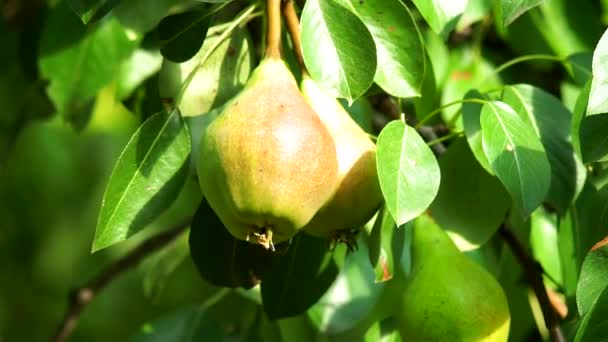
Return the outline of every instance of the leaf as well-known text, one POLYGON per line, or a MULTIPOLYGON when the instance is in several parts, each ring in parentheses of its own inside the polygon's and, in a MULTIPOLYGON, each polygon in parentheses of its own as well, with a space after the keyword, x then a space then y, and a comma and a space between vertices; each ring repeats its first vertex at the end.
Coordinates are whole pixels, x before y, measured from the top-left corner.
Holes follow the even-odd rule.
POLYGON ((600 161, 601 162, 608 161, 608 113, 605 114, 588 116, 582 119, 580 130, 580 139, 582 158, 585 163, 600 161))
POLYGON ((497 101, 484 103, 481 114, 482 141, 485 154, 494 172, 511 195, 515 206, 525 218, 542 203, 549 189, 551 177, 551 168, 545 150, 535 132, 533 127, 528 125, 507 104, 497 101))
POLYGON ((144 295, 148 298, 157 299, 162 292, 168 280, 171 279, 171 275, 186 258, 188 255, 188 235, 185 231, 174 241, 159 251, 147 257, 141 265, 143 277, 143 287, 144 295))
POLYGON ((591 81, 587 81, 583 88, 581 90, 575 104, 573 114, 572 121, 570 129, 571 133, 571 139, 574 150, 578 157, 584 161, 584 159, 582 156, 581 143, 581 139, 580 135, 581 125, 586 115, 586 111, 591 87, 591 81))
POLYGON ((576 296, 578 311, 581 316, 588 314, 599 297, 608 286, 608 244, 597 249, 590 251, 587 255, 583 263, 577 288, 576 296))
POLYGON ((384 288, 384 284, 374 282, 374 272, 369 263, 367 249, 363 243, 359 243, 357 251, 348 255, 344 264, 332 286, 326 292, 307 313, 319 332, 331 335, 346 331, 354 326, 365 317, 377 302, 384 288))
POLYGON ((117 97, 121 99, 127 98, 138 87, 147 79, 160 70, 162 58, 158 51, 138 49, 126 60, 121 65, 118 73, 117 86, 117 97))
POLYGON ((400 121, 393 121, 386 126, 379 135, 377 142, 377 167, 380 184, 388 209, 399 226, 416 217, 426 210, 436 196, 439 189, 440 177, 440 171, 435 157, 424 141, 413 128, 400 121))
POLYGON ((390 213, 385 205, 383 205, 377 216, 368 238, 367 242, 369 259, 375 272, 375 282, 384 282, 392 279, 395 271, 396 261, 393 254, 392 245, 394 233, 397 227, 390 213))
POLYGON ((232 288, 239 287, 248 289, 260 283, 274 255, 261 246, 237 239, 229 233, 204 198, 193 219, 189 239, 190 253, 193 261, 202 278, 213 285, 232 288))
MULTIPOLYGON (((472 152, 478 162, 488 173, 492 175, 494 174, 483 149, 480 118, 483 105, 480 103, 465 102, 462 106, 462 113, 464 131, 467 141, 472 152)), ((471 90, 464 95, 464 100, 476 99, 483 100, 487 100, 478 90, 471 90)))
POLYGON ((459 139, 450 145, 446 152, 439 159, 442 178, 438 194, 429 209, 431 216, 441 227, 449 232, 451 237, 459 236, 455 240, 460 250, 468 250, 476 248, 488 241, 497 230, 505 218, 510 205, 509 195, 500 182, 485 171, 476 161, 464 139, 459 139))
POLYGON ((593 76, 587 111, 588 116, 589 115, 604 113, 608 113, 608 100, 605 95, 608 90, 608 30, 606 30, 599 41, 594 51, 592 65, 592 72, 593 76))
POLYGON ((183 116, 192 116, 204 114, 215 108, 220 106, 236 95, 246 82, 252 70, 254 60, 251 41, 249 35, 245 29, 236 29, 229 38, 219 44, 220 33, 226 29, 227 25, 217 25, 211 27, 201 48, 191 59, 182 63, 175 63, 164 59, 159 78, 159 88, 161 97, 175 100, 187 78, 193 73, 194 74, 178 105, 183 116), (210 48, 219 43, 217 47, 212 53, 210 48))
POLYGON ((266 273, 261 285, 262 298, 264 311, 271 320, 299 315, 307 310, 318 301, 332 284, 338 273, 338 269, 328 249, 327 241, 309 236, 305 234, 298 234, 293 240, 285 255, 277 256, 269 269, 266 273))
POLYGON ((68 0, 69 4, 74 11, 81 19, 84 24, 89 24, 97 21, 102 18, 118 4, 122 0, 68 0))
POLYGON ((464 12, 460 18, 457 25, 456 30, 458 31, 462 31, 473 24, 481 20, 488 15, 492 7, 493 0, 468 0, 467 5, 464 12))
POLYGON ((593 303, 589 312, 582 319, 574 339, 575 342, 596 341, 606 341, 608 338, 608 329, 605 328, 608 326, 608 286, 601 293, 593 303))
POLYGON ((563 276, 558 239, 557 215, 548 213, 545 209, 535 211, 531 216, 530 221, 530 244, 533 254, 534 259, 539 262, 543 270, 549 277, 554 286, 563 287, 563 276))
POLYGON ((122 1, 114 8, 113 13, 118 19, 124 27, 129 29, 131 33, 138 37, 142 37, 149 31, 158 25, 161 20, 170 13, 172 8, 186 4, 191 0, 156 0, 152 1, 146 0, 129 0, 127 1, 122 1))
POLYGON ((204 6, 200 9, 194 10, 176 14, 165 17, 159 24, 157 29, 159 38, 162 45, 161 50, 161 54, 167 59, 179 63, 186 61, 193 57, 200 49, 206 37, 212 17, 206 12, 210 11, 208 6, 204 6))
POLYGON ((557 98, 539 88, 525 84, 519 84, 504 87, 502 101, 510 106, 525 121, 534 128, 543 145, 550 163, 552 174, 550 188, 545 200, 550 204, 562 215, 581 191, 585 181, 586 171, 582 163, 575 153, 571 143, 570 131, 572 115, 557 98))
POLYGON ((188 175, 190 164, 189 158, 191 149, 189 132, 176 110, 169 114, 157 113, 144 122, 131 138, 118 160, 108 182, 99 215, 93 246, 93 252, 110 246, 126 239, 150 223, 176 199, 188 175))
POLYGON ((545 0, 500 0, 498 5, 499 11, 499 15, 497 15, 499 19, 499 25, 507 26, 527 11, 543 3, 545 0))
POLYGON ((159 318, 149 323, 144 324, 138 333, 137 333, 128 340, 134 342, 160 342, 164 341, 185 342, 204 340, 223 340, 222 325, 209 313, 208 305, 193 306, 189 305, 159 318))
POLYGON ((301 17, 302 49, 305 64, 313 79, 323 88, 336 97, 342 97, 352 102, 363 94, 370 87, 373 82, 377 64, 376 50, 372 36, 365 26, 357 16, 341 5, 332 0, 308 0, 305 5, 301 17))
POLYGON ((454 28, 467 6, 467 0, 452 0, 448 1, 440 0, 413 0, 420 13, 424 18, 435 33, 442 36, 445 39, 454 28))
POLYGON ((370 32, 375 44, 378 63, 374 80, 380 87, 393 96, 404 98, 421 96, 421 89, 425 73, 425 53, 417 26, 408 8, 400 0, 339 0, 338 2, 351 9, 362 21, 370 32))
POLYGON ((135 49, 137 42, 130 40, 126 32, 116 19, 111 17, 104 21, 87 34, 86 29, 63 5, 58 5, 50 14, 41 38, 39 66, 42 76, 50 82, 47 92, 58 112, 70 120, 78 127, 84 126, 83 113, 89 113, 89 107, 98 91, 114 80, 119 73, 122 64, 135 49))

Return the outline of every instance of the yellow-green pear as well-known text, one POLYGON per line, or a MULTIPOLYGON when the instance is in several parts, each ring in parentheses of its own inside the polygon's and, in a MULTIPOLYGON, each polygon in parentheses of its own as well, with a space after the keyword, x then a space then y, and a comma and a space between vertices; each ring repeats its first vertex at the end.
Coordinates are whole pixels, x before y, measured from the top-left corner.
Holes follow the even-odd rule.
POLYGON ((292 74, 280 58, 266 57, 253 72, 244 89, 228 103, 223 111, 207 128, 202 138, 197 169, 202 190, 209 203, 231 234, 237 238, 261 244, 269 249, 273 244, 288 240, 300 229, 305 226, 335 191, 338 166, 334 143, 327 129, 303 97, 292 74))
MULTIPOLYGON (((401 305, 397 312, 399 331, 404 341, 432 342, 436 341, 465 342, 479 341, 492 342, 503 342, 508 340, 510 321, 509 307, 503 290, 495 278, 481 266, 460 252, 446 233, 436 223, 422 224, 417 223, 413 231, 411 253, 412 267, 403 296, 401 305)), ((426 220, 431 219, 420 217, 426 220)))
POLYGON ((323 91, 310 77, 305 74, 301 83, 301 89, 304 96, 329 131, 335 144, 338 161, 338 185, 332 197, 314 217, 303 230, 312 235, 322 237, 330 236, 336 231, 360 227, 368 221, 381 204, 382 196, 376 170, 376 147, 367 134, 350 116, 337 100, 323 91))

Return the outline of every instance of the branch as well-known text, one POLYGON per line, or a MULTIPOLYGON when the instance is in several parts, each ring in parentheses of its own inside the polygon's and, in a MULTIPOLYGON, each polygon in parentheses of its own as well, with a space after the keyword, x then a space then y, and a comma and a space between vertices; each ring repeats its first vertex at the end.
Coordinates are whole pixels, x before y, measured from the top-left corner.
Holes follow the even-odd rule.
POLYGON ((96 296, 100 292, 118 276, 132 267, 136 265, 147 256, 174 241, 189 225, 189 221, 173 228, 164 231, 147 239, 129 253, 108 266, 107 268, 96 277, 90 280, 82 287, 70 291, 68 309, 54 336, 50 341, 59 342, 66 341, 73 332, 81 315, 86 307, 96 296))
POLYGON ((285 0, 283 3, 283 13, 286 23, 287 28, 292 41, 293 47, 295 54, 297 60, 303 73, 307 73, 306 67, 304 61, 301 44, 300 25, 299 19, 296 12, 295 5, 293 0, 285 0))
POLYGON ((503 240, 507 243, 523 268, 526 277, 529 284, 532 288, 537 298, 543 314, 545 323, 550 335, 551 341, 556 342, 561 342, 565 341, 563 333, 559 324, 560 319, 551 302, 543 281, 542 270, 541 266, 530 254, 511 230, 503 223, 498 231, 503 240))
POLYGON ((266 44, 265 58, 281 58, 280 46, 281 36, 281 0, 267 0, 267 20, 266 44))

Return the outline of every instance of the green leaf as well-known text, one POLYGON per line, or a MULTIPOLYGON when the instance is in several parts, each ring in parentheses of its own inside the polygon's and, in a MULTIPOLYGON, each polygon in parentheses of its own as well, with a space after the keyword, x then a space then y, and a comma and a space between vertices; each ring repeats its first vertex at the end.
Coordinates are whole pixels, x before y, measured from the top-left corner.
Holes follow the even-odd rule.
POLYGON ((377 216, 368 238, 367 243, 369 254, 369 259, 375 272, 375 282, 384 282, 392 279, 395 271, 395 262, 400 262, 394 258, 392 247, 393 237, 397 227, 390 213, 384 204, 377 216))
POLYGON ((89 107, 98 91, 114 80, 119 73, 122 64, 135 49, 137 42, 130 40, 126 32, 116 19, 111 17, 101 23, 90 32, 86 33, 86 28, 62 5, 58 5, 51 13, 44 29, 41 40, 39 65, 42 76, 50 82, 47 91, 58 112, 62 114, 73 122, 78 127, 83 127, 81 115, 89 113, 89 107))
POLYGON ((170 13, 172 8, 188 3, 191 0, 156 0, 152 1, 146 0, 130 0, 126 1, 122 1, 114 8, 113 13, 119 20, 123 26, 129 29, 131 33, 139 37, 143 37, 145 33, 157 26, 162 19, 170 13))
POLYGON ((168 208, 178 195, 187 177, 190 165, 189 158, 191 150, 189 131, 176 110, 169 114, 159 113, 152 116, 136 131, 118 159, 107 185, 99 215, 93 246, 93 252, 110 246, 126 239, 149 224, 163 211, 168 208))
POLYGON ((593 307, 594 304, 605 289, 608 288, 608 245, 604 244, 603 246, 589 252, 583 263, 577 288, 576 295, 578 311, 581 316, 587 315, 593 307))
POLYGON ((566 295, 571 296, 575 294, 580 271, 583 261, 589 250, 596 242, 604 237, 606 231, 596 228, 608 225, 608 185, 598 189, 589 177, 584 188, 575 203, 560 222, 559 229, 559 247, 564 278, 564 286, 566 295))
POLYGON ((507 26, 527 11, 543 3, 545 0, 502 0, 497 2, 499 7, 499 16, 498 14, 499 25, 507 26))
POLYGON ((299 315, 307 310, 319 300, 335 280, 338 273, 338 269, 328 249, 328 244, 326 240, 316 238, 303 234, 298 234, 293 240, 286 254, 277 256, 268 271, 265 275, 261 285, 261 290, 264 310, 270 319, 276 319, 299 315))
POLYGON ((268 265, 272 262, 273 253, 261 246, 237 239, 229 233, 204 198, 193 219, 189 239, 190 253, 196 267, 203 279, 212 284, 218 286, 235 288, 236 287, 251 288, 259 283, 268 269, 268 265))
POLYGON ((139 332, 130 338, 129 341, 134 342, 161 342, 165 341, 184 342, 207 340, 221 341, 224 338, 221 325, 210 313, 207 305, 191 306, 190 305, 179 309, 142 326, 139 332))
POLYGON ((425 72, 425 53, 417 26, 408 8, 400 0, 369 0, 365 1, 353 0, 339 0, 338 2, 351 9, 363 22, 371 34, 375 44, 378 62, 374 81, 385 91, 394 96, 403 98, 421 96, 421 89, 425 72))
POLYGON ((466 8, 459 20, 456 29, 458 31, 464 30, 468 27, 477 22, 481 20, 488 15, 492 7, 493 0, 468 0, 466 8))
POLYGON ((421 14, 435 33, 440 35, 445 39, 454 28, 467 6, 467 0, 452 0, 448 1, 438 0, 412 0, 421 14))
POLYGON ((605 328, 608 326, 608 287, 606 287, 593 303, 589 311, 583 318, 578 329, 574 340, 575 342, 598 341, 604 341, 608 340, 608 329, 605 328))
POLYGON ((485 243, 496 231, 504 220, 510 205, 509 195, 500 182, 485 171, 476 161, 464 139, 459 139, 450 145, 446 152, 439 159, 442 179, 437 196, 430 207, 430 214, 437 223, 450 234, 461 250, 468 250, 476 248, 485 243))
POLYGON ((84 24, 89 24, 94 22, 102 18, 122 0, 68 0, 68 2, 71 7, 81 19, 84 24))
POLYGON ((315 81, 335 97, 342 97, 352 102, 363 94, 373 83, 377 64, 375 44, 371 34, 358 17, 343 6, 332 0, 310 0, 305 3, 301 18, 302 44, 303 56, 308 70, 315 81))
POLYGON ((122 63, 118 74, 117 85, 117 97, 120 99, 124 99, 131 95, 131 93, 147 79, 160 70, 162 58, 157 50, 152 50, 138 49, 126 60, 122 63))
POLYGON ((575 104, 573 114, 572 121, 570 129, 571 135, 571 140, 573 148, 578 157, 584 161, 584 158, 582 157, 581 142, 580 129, 581 131, 581 125, 586 115, 586 111, 591 87, 591 81, 587 81, 583 88, 581 90, 575 104))
POLYGON ((539 88, 524 84, 518 84, 505 87, 503 91, 502 101, 506 103, 526 122, 533 127, 536 133, 540 138, 549 159, 552 174, 550 188, 545 200, 550 204, 562 215, 581 191, 585 181, 586 171, 582 163, 573 150, 570 134, 572 115, 557 98, 539 88))
POLYGON ((333 284, 329 289, 307 313, 319 331, 323 333, 333 335, 350 329, 366 316, 378 300, 385 284, 374 282, 375 276, 368 259, 368 252, 364 243, 359 243, 357 251, 348 255, 343 267, 333 284))
POLYGON ((155 253, 147 257, 141 265, 141 269, 143 276, 143 287, 144 295, 149 298, 157 299, 162 292, 167 282, 171 279, 171 275, 177 268, 187 257, 189 253, 188 244, 188 233, 184 232, 176 239, 167 246, 155 253))
POLYGON ((419 215, 426 210, 436 196, 439 189, 440 177, 440 170, 435 156, 415 129, 400 121, 393 121, 386 126, 379 135, 377 142, 377 166, 380 185, 388 208, 399 227, 419 215))
POLYGON ((252 70, 253 59, 252 45, 249 35, 245 29, 236 29, 229 38, 220 43, 219 38, 220 33, 226 29, 227 25, 216 25, 209 29, 208 36, 199 51, 188 61, 181 63, 175 63, 164 59, 159 78, 159 90, 162 98, 176 99, 185 81, 193 72, 192 78, 181 99, 177 104, 183 116, 193 116, 207 113, 212 109, 220 106, 236 95, 246 82, 252 70), (210 50, 217 44, 219 44, 215 50, 210 50))
POLYGON ((176 14, 165 17, 159 24, 157 29, 159 38, 162 45, 161 50, 161 54, 167 59, 179 63, 186 61, 193 57, 200 49, 206 37, 212 17, 207 13, 210 7, 204 6, 200 9, 194 10, 176 14))
POLYGON ((531 216, 530 221, 530 243, 532 250, 534 259, 538 261, 542 267, 543 271, 549 276, 550 280, 555 281, 554 286, 563 287, 563 276, 558 239, 558 228, 556 223, 557 215, 548 213, 543 209, 535 211, 531 216))
POLYGON ((592 65, 592 71, 593 77, 587 110, 587 114, 590 115, 604 113, 608 113, 608 99, 605 94, 608 90, 608 30, 606 30, 599 41, 594 51, 592 65))
MULTIPOLYGON (((462 110, 463 126, 467 141, 472 152, 480 165, 489 173, 493 175, 494 174, 483 149, 481 127, 480 118, 483 105, 481 103, 465 102, 462 106, 462 110)), ((471 90, 465 94, 464 99, 467 100, 472 99, 487 100, 478 90, 471 90)))
POLYGON ((494 101, 484 104, 481 113, 482 141, 485 154, 494 172, 504 185, 511 195, 514 205, 525 218, 542 203, 550 187, 551 175, 550 165, 544 148, 533 127, 529 125, 518 116, 511 107, 502 102, 494 101))
POLYGON ((600 161, 608 161, 608 113, 605 114, 588 116, 583 119, 580 128, 580 139, 582 158, 585 163, 600 161))

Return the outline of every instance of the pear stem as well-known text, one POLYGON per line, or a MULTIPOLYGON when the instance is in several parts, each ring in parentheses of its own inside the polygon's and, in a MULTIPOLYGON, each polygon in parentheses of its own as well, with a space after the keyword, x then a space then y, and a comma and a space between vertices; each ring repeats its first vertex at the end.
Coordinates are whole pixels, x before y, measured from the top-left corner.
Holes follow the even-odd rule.
POLYGON ((265 57, 268 58, 280 59, 281 57, 280 47, 281 35, 281 0, 267 0, 267 27, 266 46, 265 57))
POLYGON ((546 326, 549 332, 551 341, 556 342, 562 342, 566 340, 559 324, 560 319, 558 314, 550 300, 542 278, 542 268, 538 262, 531 256, 513 232, 505 223, 499 229, 499 233, 503 240, 507 243, 524 270, 525 275, 536 296, 542 311, 546 326))
POLYGON ((298 16, 295 9, 294 0, 287 0, 283 2, 283 13, 286 23, 287 28, 293 45, 294 52, 302 73, 307 75, 308 73, 306 68, 302 51, 300 29, 300 24, 298 16))

